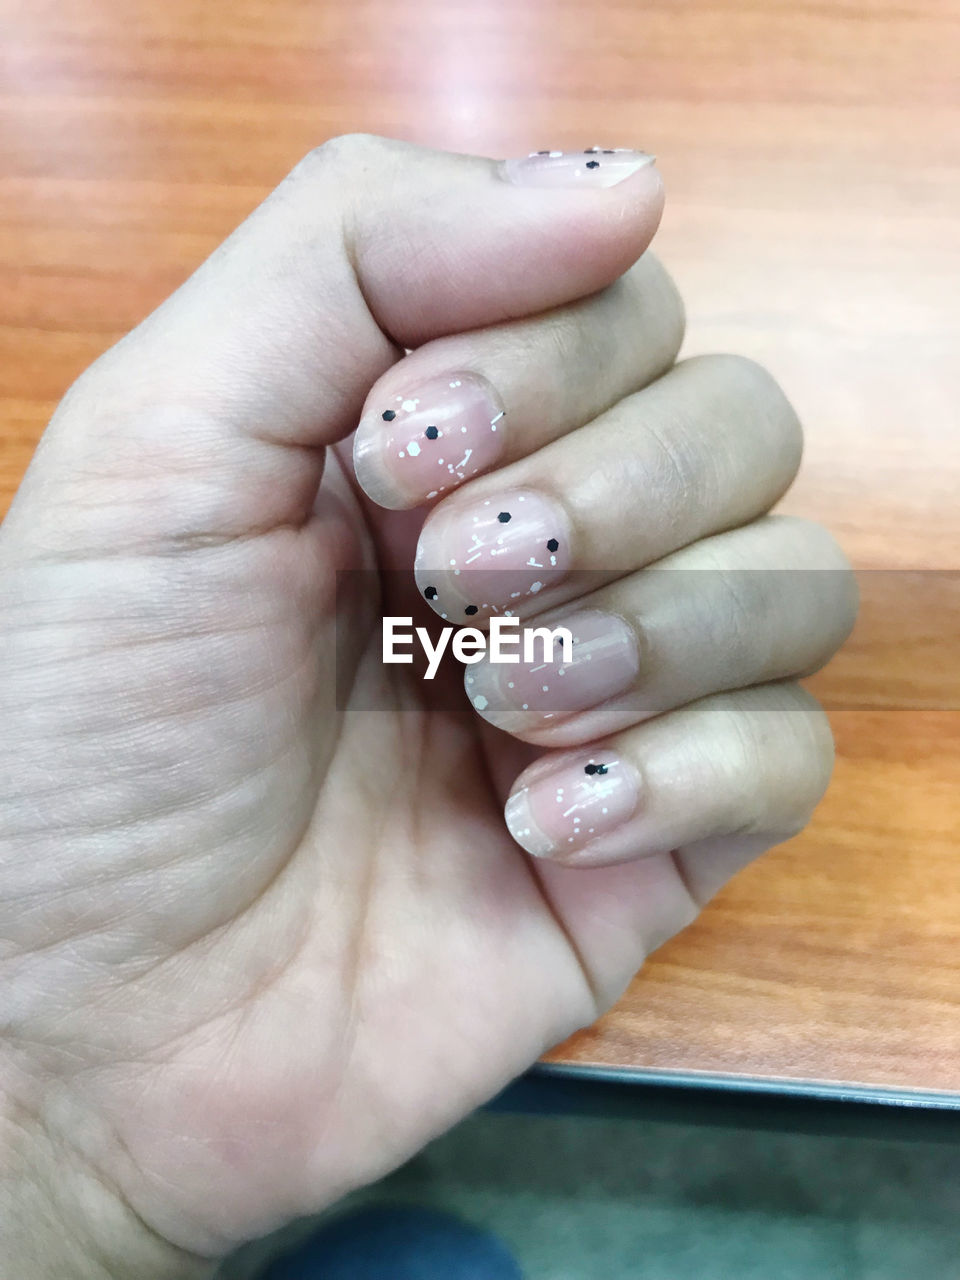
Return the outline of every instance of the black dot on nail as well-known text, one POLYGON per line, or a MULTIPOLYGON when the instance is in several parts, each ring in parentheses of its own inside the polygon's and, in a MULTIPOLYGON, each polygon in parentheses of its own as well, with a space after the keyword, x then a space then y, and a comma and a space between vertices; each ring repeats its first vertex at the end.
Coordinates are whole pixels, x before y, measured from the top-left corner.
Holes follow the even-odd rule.
POLYGON ((511 518, 511 514, 508 512, 500 512, 498 515, 498 521, 505 524, 509 522, 511 518))
POLYGON ((549 156, 550 152, 547 150, 540 150, 535 154, 542 156, 549 156))
POLYGON ((438 438, 439 433, 437 427, 433 425, 426 427, 425 435, 427 439, 434 440, 438 438))
POLYGON ((594 764, 589 764, 585 766, 584 772, 588 775, 595 775, 598 771, 598 767, 594 764))
POLYGON ((438 594, 436 586, 428 586, 424 591, 424 595, 427 600, 432 600, 436 599, 438 594))
POLYGON ((559 546, 558 540, 555 538, 551 538, 546 545, 549 552, 553 553, 557 551, 559 546))
POLYGON ((596 768, 596 773, 599 775, 605 775, 608 771, 606 765, 597 765, 596 768))
POLYGON ((595 154, 598 152, 598 148, 590 148, 584 150, 584 154, 595 154))
POLYGON ((396 416, 396 412, 393 410, 385 410, 382 415, 383 420, 388 421, 394 420, 396 416))
POLYGON ((586 168, 590 169, 594 169, 600 167, 598 161, 593 160, 586 163, 586 168))
POLYGON ((475 615, 478 611, 478 606, 474 605, 468 605, 465 609, 465 614, 469 616, 475 615))
POLYGON ((615 153, 614 149, 603 149, 603 154, 615 154, 615 153))

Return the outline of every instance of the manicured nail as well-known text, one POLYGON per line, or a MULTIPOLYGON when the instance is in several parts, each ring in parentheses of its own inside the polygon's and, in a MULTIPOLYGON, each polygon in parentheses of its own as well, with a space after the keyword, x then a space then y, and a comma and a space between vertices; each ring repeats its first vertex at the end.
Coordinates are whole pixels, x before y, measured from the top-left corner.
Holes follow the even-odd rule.
POLYGON ((538 775, 527 785, 510 796, 505 808, 505 820, 511 835, 524 850, 535 856, 564 858, 614 830, 634 815, 640 802, 640 776, 632 765, 608 752, 598 751, 593 754, 569 758, 555 769, 538 775))
POLYGON ((594 147, 580 152, 538 151, 521 158, 508 159, 501 162, 500 172, 505 179, 517 185, 544 187, 578 187, 603 188, 612 186, 624 180, 642 168, 655 165, 655 157, 647 153, 626 148, 604 149, 594 147))
POLYGON ((503 450, 504 408, 490 382, 481 375, 470 372, 455 372, 435 377, 375 408, 359 423, 354 442, 354 464, 359 484, 376 503, 391 509, 409 508, 448 491, 467 479, 493 466, 503 450))
POLYGON ((441 506, 427 521, 420 535, 415 562, 415 579, 422 594, 440 616, 457 624, 494 615, 514 616, 520 604, 553 585, 570 569, 572 558, 570 522, 559 502, 533 490, 512 490, 493 498, 441 506))
MULTIPOLYGON (((465 686, 471 702, 485 719, 509 732, 532 727, 544 721, 560 720, 600 704, 630 688, 636 680, 640 664, 635 632, 621 617, 597 610, 582 610, 567 615, 552 616, 548 622, 538 618, 537 627, 566 627, 572 634, 571 661, 546 663, 542 658, 533 664, 492 662, 488 658, 466 667, 465 686)), ((540 657, 543 646, 537 643, 535 653, 540 657)), ((523 653, 522 644, 512 652, 523 653)))

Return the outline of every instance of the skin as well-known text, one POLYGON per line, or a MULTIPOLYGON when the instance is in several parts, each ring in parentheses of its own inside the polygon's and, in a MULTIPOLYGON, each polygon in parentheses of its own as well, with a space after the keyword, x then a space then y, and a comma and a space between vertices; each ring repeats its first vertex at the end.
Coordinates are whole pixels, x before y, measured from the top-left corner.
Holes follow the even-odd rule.
POLYGON ((605 190, 527 189, 503 181, 490 161, 353 135, 313 152, 189 282, 75 383, 50 425, 0 535, 0 803, 0 1200, 6 1270, 21 1277, 203 1276, 227 1250, 386 1172, 615 1000, 650 951, 689 923, 712 892, 756 854, 801 829, 827 784, 833 748, 822 711, 788 679, 825 661, 853 623, 854 595, 842 555, 821 529, 765 517, 800 460, 797 421, 776 384, 751 363, 721 356, 671 368, 682 336, 682 309, 666 274, 644 251, 659 221, 663 190, 649 169, 605 190), (551 485, 570 508, 582 568, 617 540, 603 567, 608 604, 653 639, 644 685, 561 726, 528 725, 509 737, 463 707, 434 710, 411 669, 380 665, 379 610, 424 611, 410 572, 425 510, 383 511, 353 481, 349 436, 361 416, 413 377, 454 368, 476 368, 504 396, 512 431, 502 471, 476 477, 432 507, 430 522, 507 482, 551 485), (503 806, 520 773, 545 752, 610 742, 641 769, 649 790, 642 828, 580 869, 527 857, 504 827, 503 806), (690 599, 664 588, 652 597, 642 568, 677 554, 689 565, 829 568, 798 610, 782 591, 747 602, 716 588, 708 656, 690 641, 690 599), (585 479, 591 432, 623 466, 630 519, 585 479), (366 568, 338 597, 336 572, 366 568))

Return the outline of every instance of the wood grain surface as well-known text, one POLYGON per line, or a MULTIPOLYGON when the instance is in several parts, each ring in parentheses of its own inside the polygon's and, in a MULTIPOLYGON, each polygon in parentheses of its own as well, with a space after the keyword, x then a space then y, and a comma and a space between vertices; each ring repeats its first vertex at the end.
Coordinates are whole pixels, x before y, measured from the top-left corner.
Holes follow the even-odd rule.
POLYGON ((559 0, 230 0, 0 0, 0 501, 5 508, 54 405, 74 376, 182 281, 309 148, 336 133, 368 130, 468 152, 510 156, 541 147, 640 146, 657 152, 669 193, 657 246, 688 299, 688 352, 734 349, 766 362, 797 404, 809 431, 804 469, 784 508, 827 521, 863 572, 865 615, 848 651, 817 683, 831 708, 839 749, 835 782, 810 831, 743 872, 694 926, 653 958, 614 1012, 554 1052, 556 1062, 960 1092, 960 582, 960 536, 960 217, 960 6, 950 0, 713 0, 667 0, 654 4, 559 0))

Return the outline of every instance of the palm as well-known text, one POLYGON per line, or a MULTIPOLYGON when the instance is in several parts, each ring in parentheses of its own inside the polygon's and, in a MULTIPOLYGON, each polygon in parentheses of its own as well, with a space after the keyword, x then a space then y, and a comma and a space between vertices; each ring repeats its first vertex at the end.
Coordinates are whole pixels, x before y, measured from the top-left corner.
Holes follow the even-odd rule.
MULTIPOLYGON (((388 684, 379 660, 379 630, 361 609, 354 626, 335 636, 333 616, 321 614, 305 663, 320 679, 304 704, 297 651, 263 697, 262 718, 290 727, 286 751, 265 750, 251 798, 251 822, 277 833, 263 846, 249 904, 237 903, 229 928, 218 919, 202 964, 222 977, 205 996, 208 1007, 237 999, 236 971, 246 974, 244 997, 213 1035, 189 1036, 176 1050, 180 1068, 203 1079, 216 1109, 165 1117, 184 1132, 205 1131, 217 1143, 247 1129, 251 1112, 267 1123, 268 1139, 249 1149, 250 1161, 234 1171, 216 1229, 241 1237, 315 1205, 317 1183, 373 1177, 486 1096, 553 1042, 597 1013, 589 983, 529 861, 505 834, 501 801, 525 748, 489 730, 469 711, 429 711, 422 703, 423 683, 402 667, 388 684), (358 667, 342 714, 334 704, 332 658, 336 647, 355 656, 358 667), (288 805, 290 760, 308 761, 301 804, 288 805), (281 1066, 264 1050, 282 1045, 281 1066)), ((266 591, 285 594, 288 575, 336 562, 336 547, 378 548, 387 563, 412 563, 405 549, 421 520, 370 512, 368 526, 330 469, 317 508, 320 526, 302 535, 313 544, 307 557, 294 545, 266 591)), ((266 611, 282 621, 262 632, 254 666, 288 650, 290 622, 278 597, 266 611)), ((409 598, 390 603, 400 612, 417 609, 410 571, 387 578, 387 593, 409 578, 409 598)), ((218 913, 223 897, 211 894, 210 913, 218 913)), ((233 866, 237 852, 223 848, 224 861, 233 866)), ((190 1011, 207 1021, 207 1008, 190 1011)))
MULTIPOLYGON (((151 561, 118 588, 109 562, 90 566, 59 644, 82 666, 43 737, 57 743, 57 773, 83 781, 46 808, 46 833, 62 860, 64 831, 79 832, 71 855, 78 882, 88 885, 70 905, 90 926, 73 939, 54 898, 19 940, 55 960, 52 934, 82 962, 69 1021, 27 1028, 53 1051, 92 1066, 72 1083, 93 1115, 109 1094, 104 1131, 118 1130, 125 1159, 106 1170, 147 1219, 175 1238, 227 1245, 315 1205, 319 1192, 373 1177, 484 1097, 597 1010, 591 983, 607 981, 596 911, 610 877, 638 874, 631 867, 587 874, 551 869, 549 889, 502 826, 502 799, 526 749, 487 728, 468 709, 428 711, 409 669, 385 685, 372 599, 359 600, 344 634, 336 635, 332 570, 367 562, 375 544, 387 563, 403 563, 416 530, 407 517, 365 516, 332 457, 311 522, 223 548, 191 552, 183 569, 151 561), (153 779, 107 813, 110 829, 137 835, 105 840, 85 815, 129 775, 153 779), (346 708, 337 708, 333 668, 336 644, 358 661, 346 708), (188 1135, 203 1154, 185 1178, 180 1140, 188 1135), (197 1200, 212 1173, 221 1192, 215 1204, 197 1200), (161 1089, 144 1062, 165 1064, 161 1089), (112 886, 109 912, 102 911, 104 883, 112 886)), ((64 622, 55 573, 45 566, 11 580, 31 606, 35 640, 55 613, 64 622)), ((11 662, 28 641, 20 631, 5 638, 11 662)))

